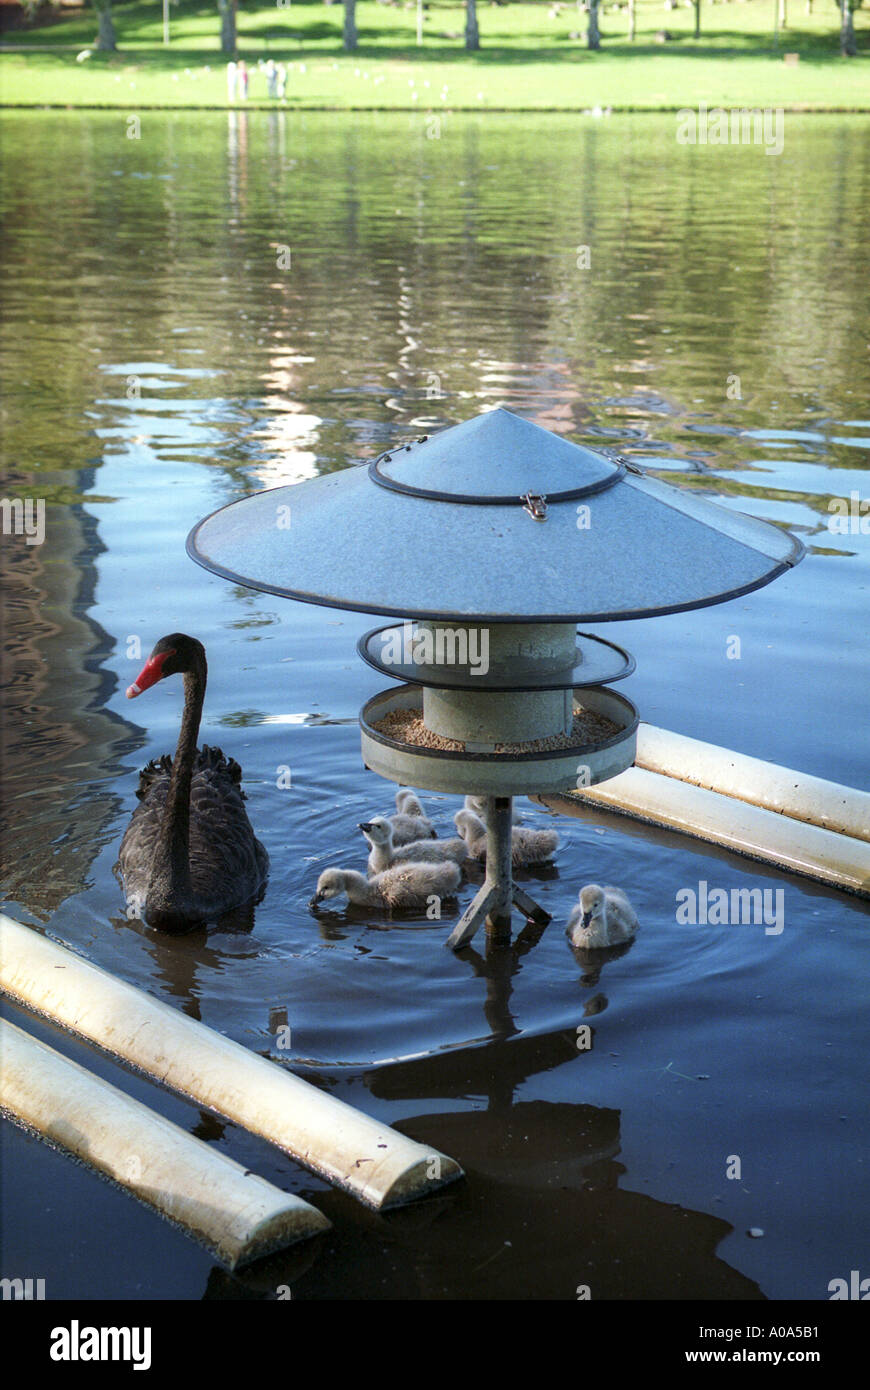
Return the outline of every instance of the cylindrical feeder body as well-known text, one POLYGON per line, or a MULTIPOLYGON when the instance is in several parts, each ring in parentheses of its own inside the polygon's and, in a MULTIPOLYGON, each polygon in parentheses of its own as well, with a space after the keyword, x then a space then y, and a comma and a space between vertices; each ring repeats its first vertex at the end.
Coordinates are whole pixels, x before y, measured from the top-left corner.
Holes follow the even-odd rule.
POLYGON ((575 624, 492 624, 487 626, 419 622, 417 651, 433 653, 433 662, 420 665, 420 682, 424 685, 423 722, 434 733, 464 742, 468 752, 491 752, 497 744, 518 743, 570 733, 573 721, 573 693, 571 689, 536 690, 538 682, 563 670, 570 675, 579 660, 575 624), (449 664, 458 664, 481 681, 479 690, 434 688, 426 685, 427 678, 449 664), (521 686, 527 681, 530 689, 499 691, 491 688, 495 679, 521 686))

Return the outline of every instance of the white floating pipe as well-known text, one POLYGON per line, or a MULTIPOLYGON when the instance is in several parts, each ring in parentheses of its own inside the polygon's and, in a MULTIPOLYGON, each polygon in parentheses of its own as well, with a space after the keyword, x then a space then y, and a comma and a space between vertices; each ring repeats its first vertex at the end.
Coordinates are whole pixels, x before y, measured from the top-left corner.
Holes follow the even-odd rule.
POLYGON ((828 830, 870 842, 870 794, 653 726, 642 722, 638 728, 635 766, 706 788, 828 830))
POLYGON ((262 1179, 8 1021, 0 1019, 0 1107, 43 1138, 95 1168, 202 1242, 231 1270, 331 1227, 328 1219, 313 1206, 262 1179))
MULTIPOLYGON (((568 799, 601 806, 723 846, 755 859, 770 862, 789 870, 870 897, 870 847, 867 842, 783 815, 769 809, 634 766, 595 788, 567 794, 568 799)), ((553 798, 539 798, 550 805, 553 798)))
POLYGON ((277 1145, 303 1164, 374 1208, 399 1205, 428 1194, 463 1174, 455 1160, 411 1140, 192 1019, 145 994, 7 916, 0 914, 0 989, 189 1098, 277 1145))

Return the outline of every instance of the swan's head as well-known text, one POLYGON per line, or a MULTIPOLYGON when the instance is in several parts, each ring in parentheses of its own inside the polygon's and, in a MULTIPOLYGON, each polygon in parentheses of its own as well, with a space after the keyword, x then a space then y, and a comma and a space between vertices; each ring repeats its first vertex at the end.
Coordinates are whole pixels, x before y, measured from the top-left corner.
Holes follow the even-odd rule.
POLYGON ((423 807, 415 793, 411 790, 405 789, 400 793, 401 797, 401 802, 397 801, 397 809, 402 813, 409 816, 422 818, 424 815, 423 807))
POLYGON ((389 822, 383 817, 376 817, 371 822, 360 823, 358 828, 362 831, 369 843, 375 845, 385 845, 390 843, 392 836, 392 828, 389 822))
POLYGON ((470 795, 466 795, 464 805, 466 810, 470 811, 478 817, 483 817, 485 810, 485 803, 486 799, 484 796, 470 795))
POLYGON ((339 896, 345 892, 345 875, 342 870, 335 868, 330 868, 323 871, 319 877, 315 893, 309 903, 310 908, 316 907, 321 901, 339 896))
POLYGON ((205 648, 198 640, 182 633, 175 633, 162 637, 154 647, 139 675, 126 691, 127 698, 134 698, 160 680, 177 673, 198 672, 204 679, 206 672, 205 648))
POLYGON ((605 902, 605 895, 603 890, 599 885, 592 884, 584 886, 580 891, 579 899, 583 915, 582 926, 587 927, 593 918, 602 915, 605 902))

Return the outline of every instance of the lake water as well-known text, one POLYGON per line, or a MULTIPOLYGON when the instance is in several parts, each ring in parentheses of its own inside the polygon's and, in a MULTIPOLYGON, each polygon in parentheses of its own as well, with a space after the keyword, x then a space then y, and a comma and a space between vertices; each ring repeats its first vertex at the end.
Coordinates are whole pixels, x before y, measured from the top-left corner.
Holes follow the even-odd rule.
MULTIPOLYGON (((868 903, 683 838, 606 815, 558 820, 565 846, 532 888, 554 917, 538 943, 486 955, 482 937, 458 957, 442 948, 452 922, 405 922, 337 909, 315 918, 306 907, 321 868, 363 864, 358 822, 391 806, 393 788, 362 768, 356 719, 360 704, 385 683, 354 652, 372 617, 296 604, 230 586, 192 564, 183 543, 195 520, 243 494, 337 469, 499 403, 592 448, 621 453, 658 476, 795 532, 809 549, 802 565, 767 588, 719 607, 597 629, 635 653, 638 671, 621 686, 649 722, 860 788, 870 786, 867 708, 870 535, 830 530, 830 498, 870 497, 868 319, 870 167, 867 118, 785 117, 785 148, 679 146, 673 118, 446 117, 437 135, 423 116, 142 113, 139 140, 123 114, 20 114, 4 121, 3 337, 5 496, 46 500, 44 544, 5 537, 5 909, 127 980, 461 1161, 467 1180, 408 1210, 375 1217, 257 1140, 134 1077, 124 1087, 266 1177, 317 1202, 336 1222, 331 1236, 233 1279, 189 1240, 95 1177, 6 1125, 2 1275, 43 1274, 49 1297, 268 1297, 289 1281, 295 1298, 573 1298, 584 1283, 595 1298, 827 1298, 829 1282, 867 1264, 868 903), (180 628, 205 642, 210 676, 201 737, 242 762, 252 822, 272 857, 270 888, 251 921, 168 940, 127 919, 112 869, 143 763, 175 747, 181 684, 169 681, 130 706, 123 693, 156 638, 180 628), (591 880, 623 885, 642 921, 633 947, 584 979, 562 929, 580 885, 591 880), (676 924, 676 893, 700 883, 783 890, 785 930, 676 924), (594 1049, 577 1051, 576 1028, 593 1019, 594 1049), (290 1053, 277 1047, 281 1021, 293 1029, 290 1053)), ((92 1051, 29 1019, 32 1030, 115 1081, 119 1071, 92 1051)), ((457 800, 424 794, 425 807, 447 834, 457 800)), ((521 801, 526 824, 551 825, 547 810, 521 801)))

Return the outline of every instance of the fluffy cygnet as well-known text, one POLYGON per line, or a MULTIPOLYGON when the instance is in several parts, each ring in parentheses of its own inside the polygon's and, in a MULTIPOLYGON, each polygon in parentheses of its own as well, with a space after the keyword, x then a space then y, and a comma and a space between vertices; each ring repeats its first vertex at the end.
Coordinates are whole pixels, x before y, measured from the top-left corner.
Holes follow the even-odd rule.
MULTIPOLYGON (((545 862, 553 857, 559 845, 559 837, 556 831, 540 830, 523 827, 513 827, 511 838, 511 861, 515 869, 545 862)), ((486 860, 486 825, 473 811, 463 809, 455 814, 454 821, 467 846, 472 858, 486 860)))
MULTIPOLYGON (((482 821, 486 822, 486 797, 478 795, 465 795, 464 809, 469 810, 479 817, 482 821)), ((512 824, 515 825, 521 824, 522 817, 514 802, 512 808, 512 824)))
POLYGON ((442 898, 454 896, 459 886, 461 875, 458 865, 449 860, 439 864, 415 863, 397 865, 369 879, 357 871, 330 867, 320 874, 315 894, 308 905, 313 909, 323 901, 345 894, 354 905, 384 909, 426 907, 431 896, 442 898))
POLYGON ((634 936, 638 927, 638 919, 624 891, 614 887, 589 884, 580 889, 578 906, 574 908, 569 918, 566 930, 573 946, 589 949, 604 948, 626 942, 634 936))
POLYGON ((397 848, 391 822, 383 817, 377 817, 370 821, 359 825, 371 849, 368 862, 369 875, 380 873, 397 863, 442 862, 449 860, 460 865, 468 858, 468 849, 463 839, 457 838, 446 840, 418 840, 397 848))
POLYGON ((407 788, 400 788, 396 793, 397 813, 388 818, 392 827, 394 844, 399 847, 424 838, 435 838, 437 833, 432 822, 425 814, 421 804, 415 793, 407 788))
POLYGON ((484 823, 476 813, 469 809, 463 809, 455 813, 454 820, 456 827, 467 846, 470 857, 477 860, 484 859, 486 852, 486 828, 484 823))

